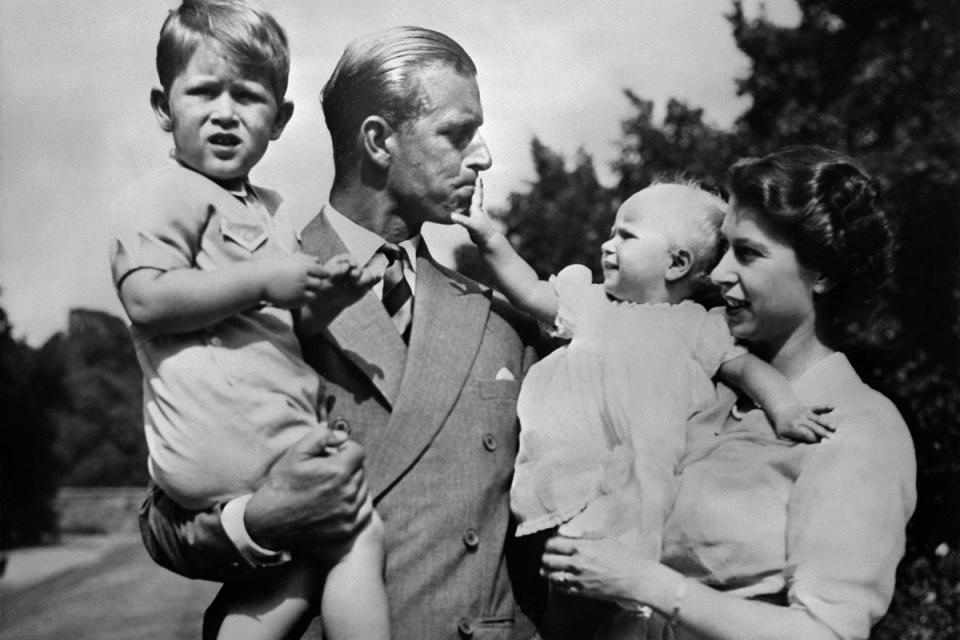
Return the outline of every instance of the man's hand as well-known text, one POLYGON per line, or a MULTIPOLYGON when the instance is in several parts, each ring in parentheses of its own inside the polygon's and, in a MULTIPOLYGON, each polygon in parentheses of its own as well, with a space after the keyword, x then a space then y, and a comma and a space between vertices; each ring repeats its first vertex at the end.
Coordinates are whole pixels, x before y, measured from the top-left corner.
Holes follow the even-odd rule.
POLYGON ((361 447, 353 441, 344 441, 344 434, 319 429, 310 433, 289 449, 271 468, 263 485, 255 492, 247 505, 243 521, 253 541, 269 549, 310 552, 349 538, 371 517, 372 509, 362 467, 364 455, 361 447))

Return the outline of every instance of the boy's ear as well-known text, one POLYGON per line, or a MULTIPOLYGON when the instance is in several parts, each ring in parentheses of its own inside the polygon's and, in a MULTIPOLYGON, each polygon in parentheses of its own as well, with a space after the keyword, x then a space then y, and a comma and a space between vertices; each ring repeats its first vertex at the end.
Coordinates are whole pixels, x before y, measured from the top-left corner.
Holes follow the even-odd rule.
POLYGON ((390 164, 392 152, 394 131, 390 124, 383 118, 377 115, 370 115, 361 124, 361 132, 364 153, 372 162, 382 169, 387 169, 390 164))
POLYGON ((166 132, 172 131, 173 127, 173 121, 170 110, 169 101, 164 91, 159 88, 153 88, 150 93, 150 103, 161 129, 166 132))
POLYGON ((681 279, 689 273, 693 265, 693 257, 690 251, 684 248, 681 248, 671 251, 671 262, 666 271, 666 281, 673 282, 681 279))
POLYGON ((271 133, 271 140, 277 140, 292 117, 294 110, 294 105, 292 101, 283 101, 278 109, 271 133))

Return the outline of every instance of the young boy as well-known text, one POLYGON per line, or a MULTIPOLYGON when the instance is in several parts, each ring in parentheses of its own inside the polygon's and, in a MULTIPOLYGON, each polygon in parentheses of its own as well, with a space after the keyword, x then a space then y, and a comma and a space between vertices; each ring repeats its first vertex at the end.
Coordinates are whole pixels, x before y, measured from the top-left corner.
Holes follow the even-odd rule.
MULTIPOLYGON (((295 234, 277 213, 281 199, 275 192, 249 184, 248 174, 290 120, 294 104, 284 100, 289 68, 286 34, 269 14, 237 0, 187 0, 164 21, 157 49, 157 69, 162 87, 152 90, 150 100, 161 128, 173 134, 173 161, 135 186, 120 200, 111 247, 112 275, 129 320, 144 379, 146 431, 150 474, 163 490, 185 507, 201 509, 254 491, 283 451, 306 436, 327 430, 317 413, 322 387, 319 377, 302 359, 289 310, 310 303, 317 312, 345 306, 361 296, 379 278, 344 254, 323 265, 298 250, 295 234)), ((260 585, 225 586, 220 598, 229 602, 219 632, 219 638, 282 638, 301 626, 319 599, 326 638, 389 638, 386 597, 382 579, 382 524, 376 514, 356 538, 331 551, 332 559, 302 558, 260 585)), ((323 454, 338 455, 335 446, 323 454)))

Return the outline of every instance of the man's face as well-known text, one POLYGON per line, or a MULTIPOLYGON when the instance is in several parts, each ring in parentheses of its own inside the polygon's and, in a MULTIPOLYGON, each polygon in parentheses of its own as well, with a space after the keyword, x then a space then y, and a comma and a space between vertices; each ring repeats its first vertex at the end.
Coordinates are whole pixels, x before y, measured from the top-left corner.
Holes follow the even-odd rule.
POLYGON ((420 116, 399 126, 389 138, 391 156, 388 177, 388 188, 405 216, 418 223, 427 222, 450 224, 450 213, 467 213, 478 173, 489 168, 492 163, 489 151, 479 132, 483 119, 478 87, 474 77, 458 73, 453 67, 442 63, 418 69, 414 82, 419 85, 425 109, 420 116))

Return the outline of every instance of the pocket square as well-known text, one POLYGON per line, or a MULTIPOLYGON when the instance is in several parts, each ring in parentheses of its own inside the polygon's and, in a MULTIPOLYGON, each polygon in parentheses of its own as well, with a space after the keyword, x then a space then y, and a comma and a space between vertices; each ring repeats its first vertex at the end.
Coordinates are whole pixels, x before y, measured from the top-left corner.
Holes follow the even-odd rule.
POLYGON ((516 379, 512 372, 505 367, 501 367, 498 371, 495 376, 495 380, 514 380, 516 379))

